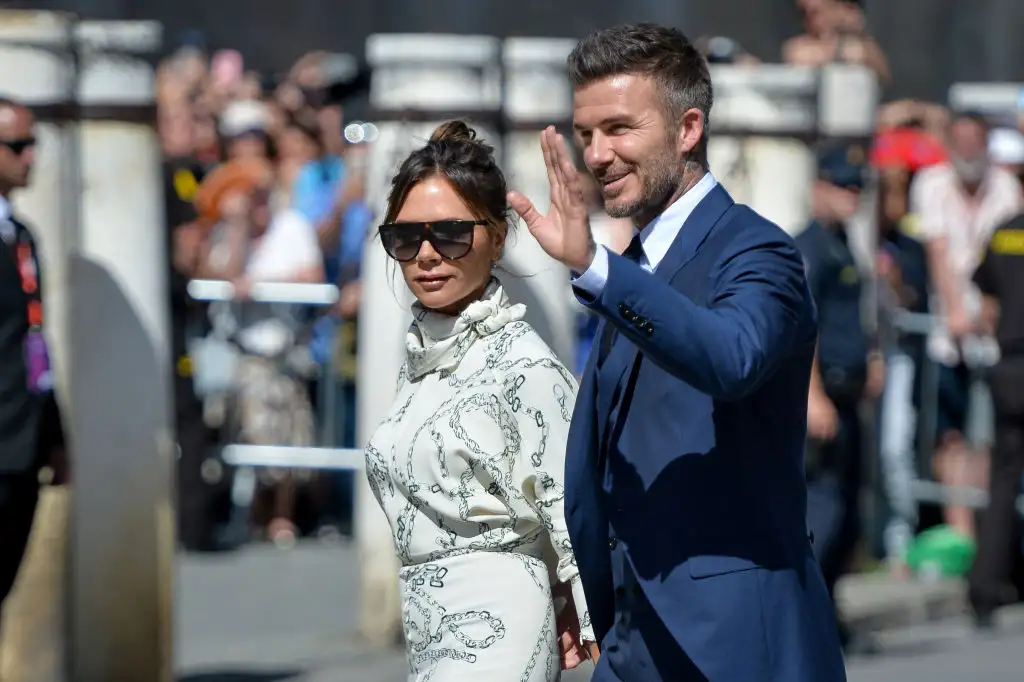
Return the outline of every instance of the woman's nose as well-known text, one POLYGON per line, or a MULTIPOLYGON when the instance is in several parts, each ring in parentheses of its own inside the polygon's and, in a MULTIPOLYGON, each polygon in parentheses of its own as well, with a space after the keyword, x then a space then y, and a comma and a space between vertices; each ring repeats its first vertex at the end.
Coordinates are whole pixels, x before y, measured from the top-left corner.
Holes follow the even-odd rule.
POLYGON ((417 262, 423 263, 436 262, 442 260, 441 256, 435 250, 429 240, 424 239, 417 254, 417 262))

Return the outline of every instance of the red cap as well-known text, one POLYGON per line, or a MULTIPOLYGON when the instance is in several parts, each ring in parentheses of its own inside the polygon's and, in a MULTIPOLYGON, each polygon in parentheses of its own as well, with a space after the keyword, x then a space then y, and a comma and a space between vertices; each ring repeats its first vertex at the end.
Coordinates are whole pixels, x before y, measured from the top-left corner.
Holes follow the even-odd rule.
POLYGON ((870 154, 870 161, 873 166, 883 168, 896 168, 914 171, 946 161, 948 157, 945 147, 936 137, 920 129, 906 128, 893 128, 880 133, 876 138, 870 154))

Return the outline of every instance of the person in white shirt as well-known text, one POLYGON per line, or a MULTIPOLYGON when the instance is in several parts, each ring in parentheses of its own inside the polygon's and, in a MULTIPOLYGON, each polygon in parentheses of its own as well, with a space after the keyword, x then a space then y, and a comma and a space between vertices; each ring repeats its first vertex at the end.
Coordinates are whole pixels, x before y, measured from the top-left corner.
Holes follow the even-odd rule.
MULTIPOLYGON (((316 283, 324 281, 322 258, 314 226, 293 209, 270 209, 272 173, 253 174, 247 183, 232 191, 224 191, 218 203, 220 222, 213 230, 206 275, 234 282, 236 302, 211 305, 210 313, 216 334, 232 339, 243 352, 234 369, 235 380, 229 407, 239 440, 250 445, 312 446, 314 434, 313 414, 306 384, 313 366, 307 349, 299 344, 303 323, 301 309, 296 306, 246 302, 254 282, 316 283)), ((290 546, 295 540, 293 477, 289 472, 263 470, 263 482, 271 499, 271 519, 265 528, 268 538, 281 546, 290 546)), ((218 182, 215 170, 204 182, 218 182)))
MULTIPOLYGON (((594 641, 590 620, 565 522, 563 503, 564 456, 577 386, 573 375, 523 318, 525 307, 511 303, 493 272, 509 229, 505 181, 491 150, 461 121, 439 127, 426 146, 410 154, 393 179, 385 219, 378 233, 387 254, 398 263, 415 302, 394 405, 365 448, 368 480, 391 526, 399 560, 403 621, 411 681, 556 682, 560 675, 558 634, 575 620, 583 641, 594 641), (556 621, 554 595, 571 596, 575 608, 564 606, 556 621)), ((576 643, 566 650, 561 664, 572 667, 584 658, 576 643)))
MULTIPOLYGON (((939 400, 937 419, 937 448, 933 462, 937 477, 945 484, 985 486, 985 454, 980 447, 973 447, 965 439, 972 367, 993 362, 998 351, 993 340, 982 332, 980 296, 972 279, 996 227, 1018 213, 1023 201, 1020 183, 1011 173, 993 164, 988 152, 988 122, 979 114, 961 113, 953 118, 948 131, 949 161, 921 170, 910 186, 910 210, 917 216, 925 244, 934 296, 933 305, 943 321, 928 338, 928 354, 940 365, 939 400)), ((974 512, 966 507, 951 506, 946 509, 946 523, 970 538, 974 531, 974 512)))

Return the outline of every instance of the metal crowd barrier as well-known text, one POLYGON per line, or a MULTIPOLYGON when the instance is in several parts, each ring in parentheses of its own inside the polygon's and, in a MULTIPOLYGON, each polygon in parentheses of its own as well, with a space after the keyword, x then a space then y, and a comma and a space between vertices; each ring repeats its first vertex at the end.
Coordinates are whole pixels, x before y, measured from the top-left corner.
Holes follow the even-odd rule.
MULTIPOLYGON (((357 470, 363 467, 363 450, 355 448, 269 446, 230 443, 223 446, 222 457, 225 463, 244 470, 265 467, 328 470, 357 470)), ((255 302, 313 306, 320 307, 332 305, 338 298, 337 286, 322 284, 258 283, 253 286, 249 299, 255 302)), ((920 405, 918 412, 918 451, 929 457, 934 452, 935 424, 938 395, 938 377, 939 365, 925 355, 918 370, 923 373, 920 405)), ((960 505, 978 509, 988 506, 987 491, 968 486, 947 486, 917 475, 910 483, 910 490, 916 502, 960 505)), ((188 287, 189 294, 197 300, 209 302, 227 302, 233 300, 234 288, 229 282, 210 280, 193 280, 188 287)), ((901 334, 925 336, 935 327, 937 318, 930 314, 901 311, 894 318, 894 326, 901 334)), ((1024 494, 1018 498, 1018 508, 1024 516, 1024 494)), ((235 497, 240 502, 249 495, 237 489, 235 497)), ((913 465, 910 470, 918 472, 920 467, 913 465)), ((248 477, 244 475, 239 478, 244 482, 248 477)), ((974 401, 977 397, 972 393, 970 400, 974 401)), ((977 407, 972 404, 969 411, 977 407)))
MULTIPOLYGON (((921 383, 921 398, 917 413, 918 451, 922 458, 931 458, 935 450, 936 421, 939 397, 939 377, 940 365, 925 352, 918 371, 922 372, 921 383)), ((949 486, 919 476, 920 466, 909 466, 917 475, 910 482, 910 493, 916 502, 963 506, 975 509, 982 509, 988 506, 988 491, 970 486, 949 486)), ((893 317, 893 325, 901 335, 926 336, 939 324, 938 317, 931 314, 900 311, 893 317)), ((977 413, 979 393, 971 390, 968 399, 968 414, 977 413)), ((1017 511, 1024 516, 1024 493, 1017 497, 1017 511)), ((971 383, 985 380, 975 375, 971 383)), ((994 418, 991 412, 984 416, 988 419, 994 418)), ((913 457, 913 451, 905 455, 913 457)))
MULTIPOLYGON (((225 443, 219 453, 223 462, 235 468, 231 497, 234 510, 229 525, 229 534, 242 536, 248 526, 248 512, 255 494, 257 485, 256 468, 278 468, 340 471, 362 469, 363 450, 352 448, 274 446, 239 443, 225 443)), ((327 307, 337 302, 339 297, 338 287, 327 284, 271 283, 254 283, 247 300, 253 302, 315 307, 327 307)), ((232 302, 236 296, 234 286, 229 282, 218 280, 191 280, 186 290, 194 300, 206 302, 232 302)), ((333 406, 334 383, 327 380, 328 405, 333 406)), ((333 418, 334 409, 324 410, 322 404, 319 409, 326 419, 333 418)))
MULTIPOLYGON (((339 291, 337 287, 329 284, 285 283, 262 282, 253 284, 248 299, 253 302, 264 303, 277 303, 320 307, 332 305, 339 300, 339 291)), ((235 289, 232 283, 221 280, 197 280, 189 281, 187 292, 194 300, 208 302, 230 302, 234 300, 235 289)))

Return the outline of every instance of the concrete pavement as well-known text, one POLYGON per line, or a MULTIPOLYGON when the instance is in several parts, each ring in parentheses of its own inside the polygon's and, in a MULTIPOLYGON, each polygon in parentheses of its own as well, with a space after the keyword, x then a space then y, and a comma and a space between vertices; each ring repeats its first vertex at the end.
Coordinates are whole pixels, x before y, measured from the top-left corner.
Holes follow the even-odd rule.
MULTIPOLYGON (((357 641, 354 619, 358 597, 358 580, 354 546, 307 544, 286 552, 266 546, 252 546, 231 554, 180 556, 177 589, 176 656, 179 682, 399 682, 405 679, 405 660, 400 651, 369 651, 357 641)), ((882 575, 849 578, 838 593, 851 623, 859 629, 919 627, 923 623, 963 611, 962 587, 956 583, 897 583, 882 575)), ((889 638, 886 642, 900 648, 898 671, 914 669, 915 661, 928 659, 924 669, 941 671, 947 660, 940 655, 949 641, 957 641, 967 661, 977 654, 979 663, 998 671, 1004 656, 1024 648, 1024 625, 1017 640, 987 642, 976 647, 940 628, 955 627, 946 621, 934 626, 942 636, 919 650, 889 638)), ((959 679, 954 677, 887 676, 890 669, 870 661, 851 661, 851 682, 902 682, 959 679)), ((567 682, 582 682, 589 677, 587 669, 564 677, 567 682)), ((990 679, 1024 679, 1024 662, 1017 676, 990 679)), ((972 682, 988 682, 988 678, 973 675, 972 682)), ((884 655, 885 665, 897 665, 884 655)))
POLYGON ((972 682, 1007 682, 1024 679, 1024 607, 1014 606, 999 613, 999 627, 994 633, 982 635, 974 631, 966 617, 960 616, 938 622, 898 629, 879 636, 881 655, 865 658, 854 658, 847 661, 848 682, 958 682, 966 679, 972 682))
POLYGON ((962 614, 966 609, 966 588, 962 580, 944 579, 933 581, 897 580, 884 573, 872 573, 849 576, 841 581, 837 588, 837 599, 841 611, 849 627, 856 631, 871 631, 913 626, 962 614))

